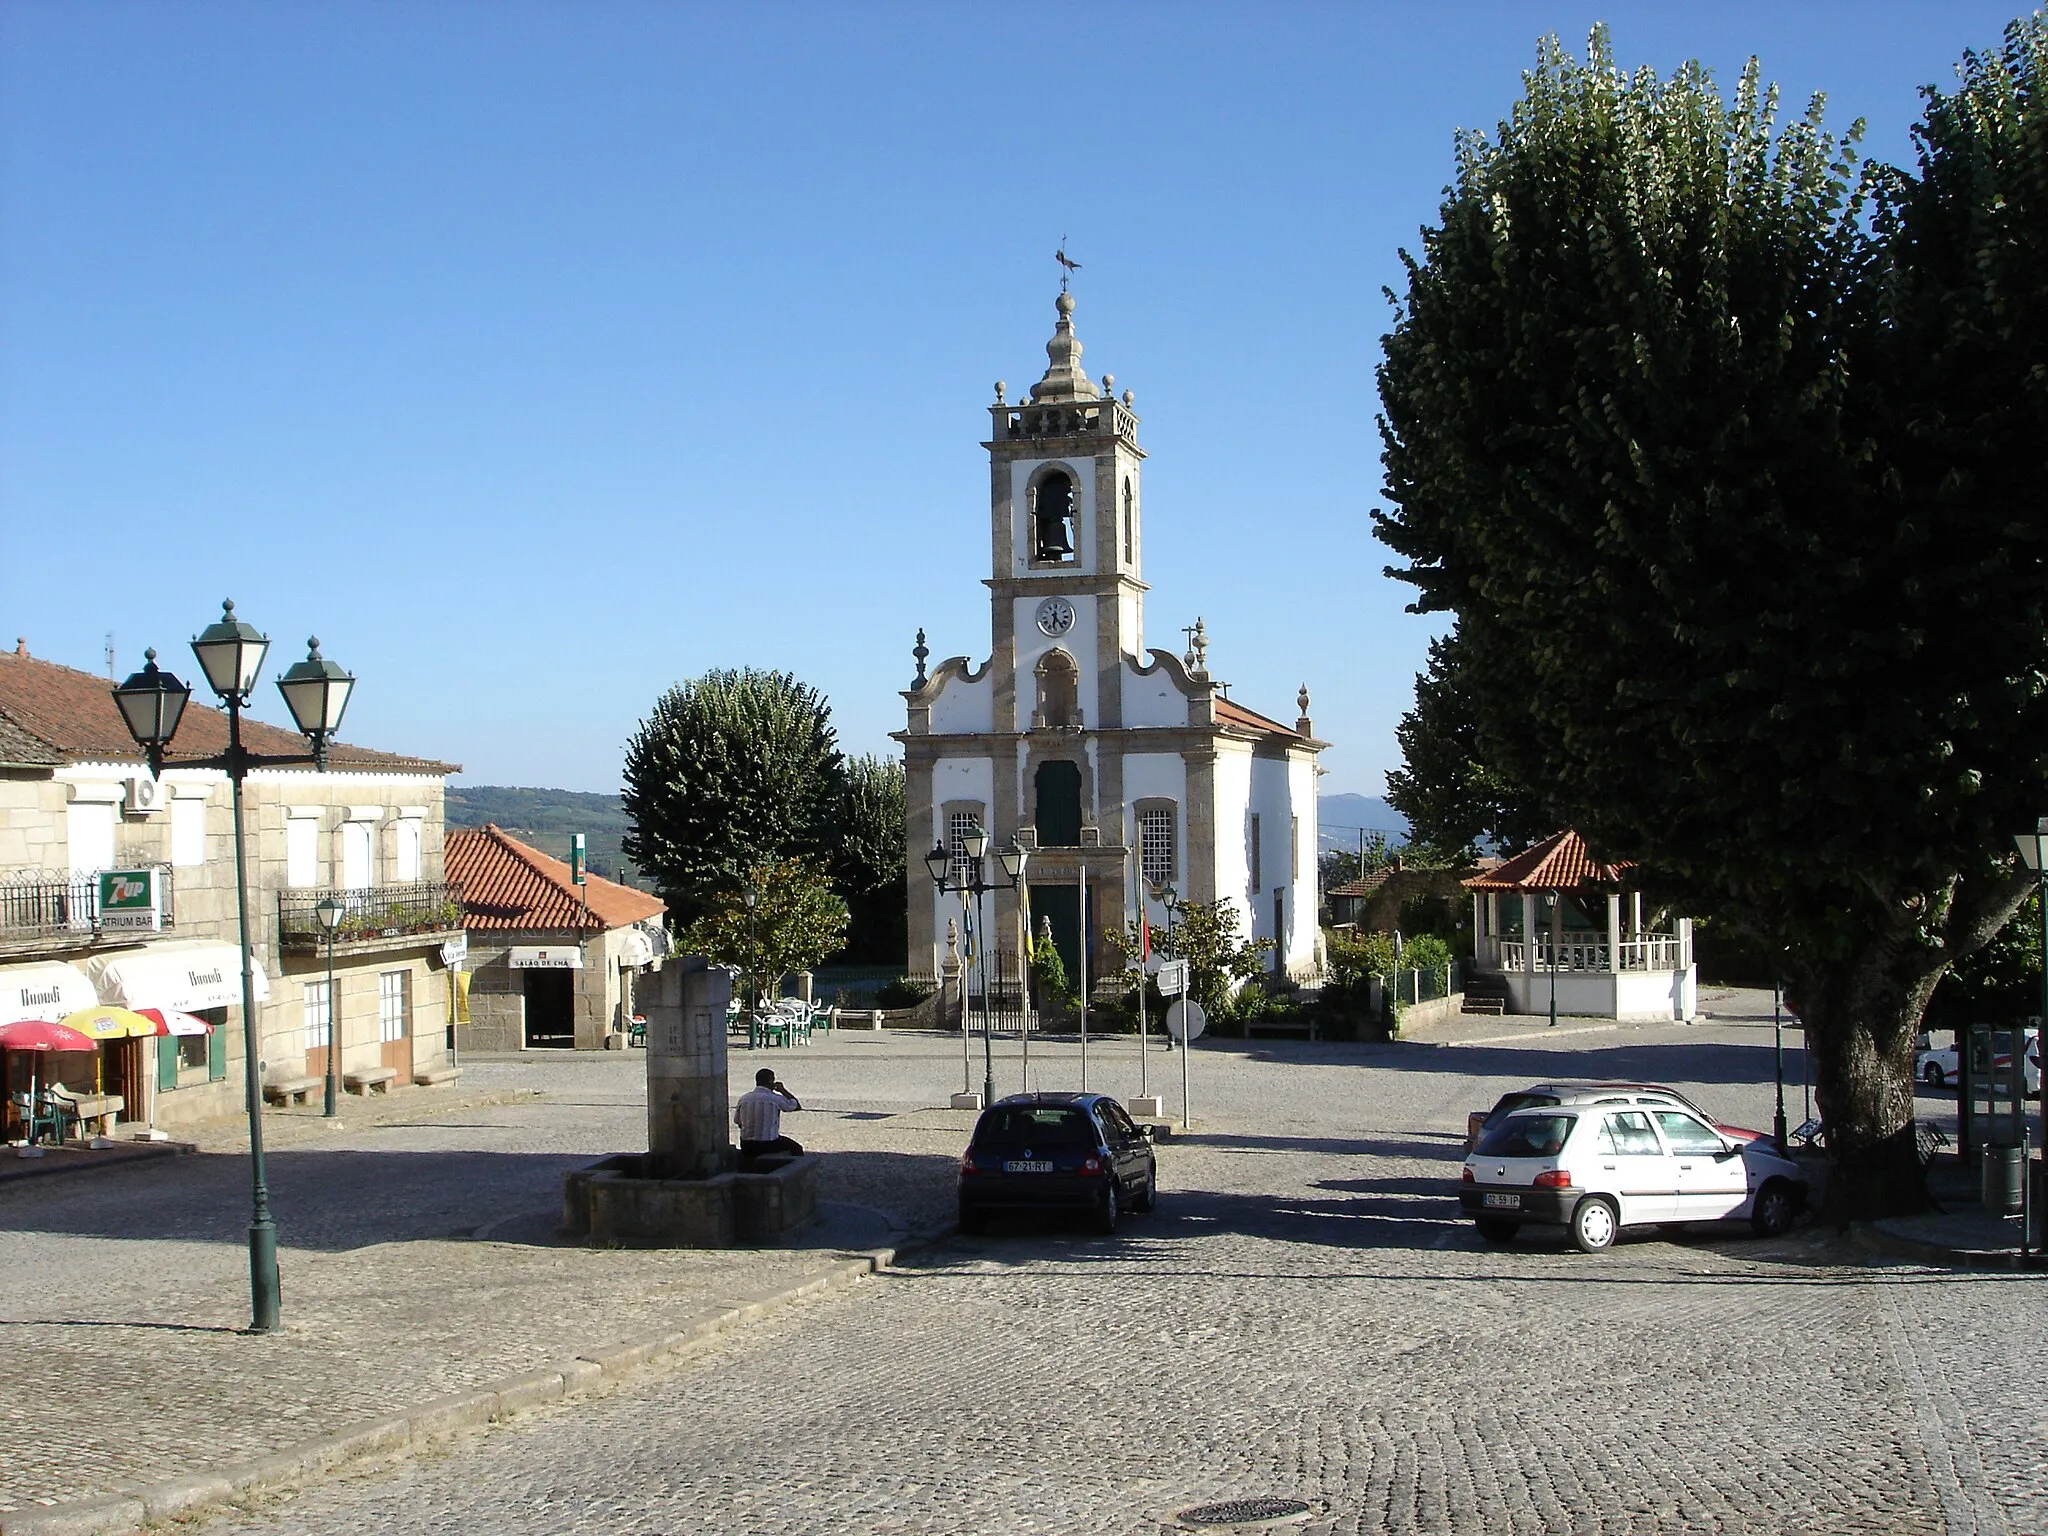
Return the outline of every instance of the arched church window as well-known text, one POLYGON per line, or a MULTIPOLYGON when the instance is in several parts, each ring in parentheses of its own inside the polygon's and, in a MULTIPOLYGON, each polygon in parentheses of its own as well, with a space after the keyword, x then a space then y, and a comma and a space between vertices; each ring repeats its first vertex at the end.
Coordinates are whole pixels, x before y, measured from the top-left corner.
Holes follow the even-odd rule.
POLYGON ((1078 695, 1078 669, 1072 657, 1062 649, 1056 648, 1043 655, 1035 670, 1037 683, 1037 706, 1034 724, 1041 728, 1075 728, 1079 726, 1078 695))
POLYGON ((1081 824, 1081 775, 1078 763, 1065 760, 1053 760, 1040 764, 1035 774, 1037 843, 1042 847, 1070 847, 1079 845, 1081 824))
POLYGON ((1033 559, 1037 562, 1064 563, 1073 560, 1075 549, 1073 534, 1076 512, 1076 484, 1069 474, 1057 469, 1045 474, 1037 483, 1033 498, 1033 559))
POLYGON ((1130 482, 1128 478, 1123 481, 1122 494, 1123 534, 1123 556, 1126 564, 1134 563, 1134 498, 1130 482))

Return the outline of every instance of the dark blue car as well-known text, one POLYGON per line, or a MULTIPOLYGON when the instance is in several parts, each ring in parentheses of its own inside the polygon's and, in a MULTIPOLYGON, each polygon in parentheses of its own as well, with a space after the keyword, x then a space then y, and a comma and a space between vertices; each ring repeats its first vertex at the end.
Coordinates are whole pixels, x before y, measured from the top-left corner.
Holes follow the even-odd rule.
POLYGON ((983 1112, 959 1167, 959 1227, 964 1232, 980 1231, 990 1214, 1005 1211, 1077 1211, 1089 1216, 1098 1232, 1113 1232, 1123 1211, 1147 1212, 1156 1204, 1156 1158, 1151 1140, 1115 1100, 1101 1094, 1039 1093, 1002 1098, 983 1112))

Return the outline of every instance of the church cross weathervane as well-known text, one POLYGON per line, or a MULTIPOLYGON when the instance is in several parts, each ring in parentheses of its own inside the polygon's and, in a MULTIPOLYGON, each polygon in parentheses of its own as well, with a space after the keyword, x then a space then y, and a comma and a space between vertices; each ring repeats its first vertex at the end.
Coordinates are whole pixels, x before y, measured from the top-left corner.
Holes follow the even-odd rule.
POLYGON ((1081 264, 1069 258, 1065 250, 1065 236, 1063 235, 1058 249, 1055 254, 1055 259, 1062 268, 1061 285, 1061 293, 1067 293, 1071 274, 1081 269, 1081 264))

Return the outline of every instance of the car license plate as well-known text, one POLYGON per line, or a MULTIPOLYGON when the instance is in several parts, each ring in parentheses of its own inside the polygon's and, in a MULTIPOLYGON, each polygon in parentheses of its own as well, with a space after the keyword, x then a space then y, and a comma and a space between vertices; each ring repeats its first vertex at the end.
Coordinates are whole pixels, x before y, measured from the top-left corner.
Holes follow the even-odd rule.
POLYGON ((1483 1204, 1489 1208, 1520 1209, 1521 1197, 1520 1193, 1507 1193, 1487 1192, 1484 1196, 1483 1204))
POLYGON ((1050 1160, 1009 1160, 1004 1163, 1004 1172, 1009 1173, 1050 1173, 1054 1167, 1050 1160))

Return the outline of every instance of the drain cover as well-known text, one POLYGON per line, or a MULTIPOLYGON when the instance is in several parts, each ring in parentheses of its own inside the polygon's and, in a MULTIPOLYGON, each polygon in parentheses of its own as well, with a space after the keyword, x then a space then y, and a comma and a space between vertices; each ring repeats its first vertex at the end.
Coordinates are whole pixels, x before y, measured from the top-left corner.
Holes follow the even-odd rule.
POLYGON ((1266 1496, 1227 1500, 1181 1510, 1174 1516, 1179 1524, 1192 1529, 1245 1528, 1288 1523, 1306 1518, 1310 1513, 1310 1506, 1304 1501, 1266 1496))

